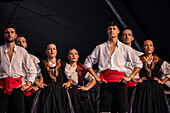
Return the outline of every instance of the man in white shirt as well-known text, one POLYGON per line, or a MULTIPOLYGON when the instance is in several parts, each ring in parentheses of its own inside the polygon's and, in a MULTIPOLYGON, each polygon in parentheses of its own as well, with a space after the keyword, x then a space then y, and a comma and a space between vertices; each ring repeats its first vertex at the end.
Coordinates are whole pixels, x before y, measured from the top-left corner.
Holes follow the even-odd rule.
MULTIPOLYGON (((122 35, 121 39, 123 43, 131 47, 132 47, 132 43, 134 39, 134 37, 131 29, 129 28, 125 28, 122 33, 122 35)), ((131 81, 130 81, 126 84, 128 89, 128 101, 130 101, 131 95, 135 86, 136 86, 136 83, 132 81, 135 81, 135 79, 139 79, 139 73, 138 73, 133 77, 135 78, 131 81)), ((126 64, 125 68, 126 66, 126 70, 125 72, 126 76, 130 76, 130 75, 135 67, 133 66, 129 60, 127 60, 126 64)), ((140 56, 144 54, 145 53, 136 50, 132 48, 133 52, 138 56, 140 56)))
POLYGON ((126 86, 125 82, 129 81, 139 72, 142 67, 142 63, 132 50, 132 48, 122 43, 118 40, 118 35, 120 32, 117 23, 113 22, 108 23, 107 33, 109 38, 108 41, 104 43, 99 45, 93 50, 92 54, 87 57, 84 63, 84 67, 94 76, 99 83, 101 83, 102 82, 100 90, 100 112, 110 112, 117 113, 115 112, 123 113, 127 112, 127 97, 126 86), (132 73, 128 77, 124 76, 124 72, 126 71, 125 63, 126 65, 127 60, 131 60, 130 61, 135 68, 134 69, 132 73), (98 61, 99 72, 101 72, 100 79, 94 71, 92 67, 92 65, 97 63, 98 61))
POLYGON ((4 33, 5 45, 0 46, 0 101, 0 112, 3 113, 7 113, 5 112, 12 113, 23 113, 25 112, 24 107, 24 96, 23 91, 29 88, 30 86, 34 81, 37 73, 36 72, 36 68, 34 64, 29 55, 25 49, 16 45, 15 44, 15 40, 17 36, 16 31, 16 27, 12 24, 5 24, 4 27, 3 31, 4 33), (27 78, 27 83, 24 85, 22 85, 22 80, 21 78, 25 76, 23 72, 23 65, 25 65, 28 71, 27 78))
MULTIPOLYGON (((29 54, 31 59, 32 59, 33 63, 34 63, 37 70, 37 75, 35 79, 34 84, 29 88, 27 92, 24 92, 25 96, 25 113, 30 113, 31 111, 31 109, 33 101, 35 95, 36 94, 31 92, 36 92, 39 88, 37 87, 44 88, 42 87, 43 85, 43 78, 41 74, 41 70, 38 64, 39 62, 40 64, 40 60, 35 56, 31 54, 29 54)), ((22 34, 18 35, 18 36, 16 40, 16 43, 17 45, 26 49, 27 47, 27 41, 25 37, 25 35, 22 34)), ((24 64, 24 70, 23 69, 25 76, 27 73, 27 69, 25 67, 26 67, 24 64)), ((25 79, 27 82, 27 78, 23 78, 23 82, 25 82, 25 79)))

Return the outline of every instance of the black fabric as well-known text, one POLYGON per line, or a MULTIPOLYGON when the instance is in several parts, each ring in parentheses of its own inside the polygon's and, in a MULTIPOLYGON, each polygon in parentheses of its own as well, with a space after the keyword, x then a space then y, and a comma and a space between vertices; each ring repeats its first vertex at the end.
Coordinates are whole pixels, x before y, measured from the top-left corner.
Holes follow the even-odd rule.
POLYGON ((137 85, 137 88, 134 101, 133 106, 133 113, 169 113, 168 110, 165 99, 165 97, 164 93, 162 89, 156 80, 155 82, 154 79, 151 77, 149 78, 145 81, 142 83, 137 85))
MULTIPOLYGON (((44 60, 42 60, 38 65, 40 66, 42 73, 43 78, 43 82, 46 84, 52 83, 53 81, 52 80, 48 75, 47 69, 45 67, 44 62, 43 64, 44 60)), ((62 75, 64 74, 60 74, 61 71, 63 66, 61 65, 60 69, 59 70, 59 74, 57 78, 57 82, 62 82, 63 80, 63 76, 62 75)), ((56 61, 57 61, 57 60, 56 59, 56 61)))
POLYGON ((75 113, 94 113, 94 111, 91 103, 89 98, 87 94, 87 91, 78 90, 77 88, 79 87, 76 86, 71 86, 73 87, 69 89, 69 91, 72 102, 74 110, 75 113))
POLYGON ((52 84, 48 84, 48 86, 43 89, 40 94, 40 99, 38 111, 37 113, 69 113, 69 109, 67 97, 66 92, 66 90, 62 87, 62 83, 50 83, 52 84))
POLYGON ((100 112, 110 112, 115 113, 120 112, 118 113, 123 113, 127 112, 127 91, 126 84, 117 82, 110 82, 106 83, 102 83, 101 85, 100 92, 100 112))
POLYGON ((64 69, 61 68, 63 67, 61 64, 60 70, 59 68, 59 74, 57 78, 57 81, 55 82, 53 82, 49 76, 49 75, 46 68, 45 67, 45 66, 42 61, 39 65, 42 71, 43 80, 46 85, 47 83, 47 87, 46 87, 43 89, 41 89, 39 105, 38 108, 38 112, 36 113, 67 113, 71 112, 69 110, 69 104, 67 98, 66 90, 62 87, 63 81, 62 83, 63 79, 63 75, 60 71, 64 69))
POLYGON ((14 88, 11 94, 12 95, 8 95, 4 94, 3 88, 2 90, 0 87, 0 113, 25 113, 24 110, 25 112, 24 103, 24 95, 20 88, 14 88))
MULTIPOLYGON (((75 85, 72 85, 72 88, 69 89, 69 91, 71 99, 73 106, 74 112, 77 113, 94 113, 94 111, 90 100, 88 96, 87 91, 78 90, 77 88, 79 87, 75 85)), ((82 71, 78 74, 81 74, 78 79, 79 79, 78 81, 78 85, 84 86, 83 85, 85 84, 83 84, 85 80, 84 77, 86 73, 85 69, 84 68, 84 67, 80 69, 77 68, 76 70, 77 72, 80 71, 82 71)), ((59 74, 63 74, 64 80, 64 82, 67 82, 68 80, 65 74, 64 75, 64 71, 66 64, 66 62, 63 62, 61 70, 61 73, 59 74)), ((84 66, 83 65, 79 63, 78 65, 84 66)))
POLYGON ((25 96, 24 95, 25 107, 25 113, 31 113, 31 109, 34 97, 35 97, 35 93, 32 93, 34 94, 27 96, 29 97, 25 96))
POLYGON ((143 65, 143 67, 141 71, 140 72, 140 77, 145 77, 148 79, 146 80, 145 80, 141 83, 138 84, 137 87, 134 99, 133 105, 131 105, 133 113, 169 113, 168 109, 168 105, 166 104, 165 95, 161 86, 158 82, 154 80, 154 77, 160 78, 160 68, 164 60, 160 59, 159 60, 156 64, 154 69, 152 71, 151 77, 148 76, 146 69, 146 65, 143 65))
MULTIPOLYGON (((161 72, 160 71, 161 66, 164 61, 163 59, 159 59, 159 60, 156 64, 153 70, 152 69, 152 74, 155 78, 156 77, 160 79, 161 72)), ((145 70, 145 65, 143 62, 143 67, 139 72, 140 78, 145 77, 147 78, 149 76, 145 76, 148 75, 146 69, 145 70)), ((144 55, 140 56, 143 57, 144 57, 144 55)), ((156 55, 155 54, 155 56, 156 56, 156 55)))

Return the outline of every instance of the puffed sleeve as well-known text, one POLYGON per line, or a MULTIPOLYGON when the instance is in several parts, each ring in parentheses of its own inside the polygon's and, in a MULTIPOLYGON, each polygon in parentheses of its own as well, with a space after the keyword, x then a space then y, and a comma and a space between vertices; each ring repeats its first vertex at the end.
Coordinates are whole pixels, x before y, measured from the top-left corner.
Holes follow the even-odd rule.
POLYGON ((160 71, 165 75, 163 76, 170 78, 170 64, 167 62, 165 60, 161 66, 161 67, 160 71))

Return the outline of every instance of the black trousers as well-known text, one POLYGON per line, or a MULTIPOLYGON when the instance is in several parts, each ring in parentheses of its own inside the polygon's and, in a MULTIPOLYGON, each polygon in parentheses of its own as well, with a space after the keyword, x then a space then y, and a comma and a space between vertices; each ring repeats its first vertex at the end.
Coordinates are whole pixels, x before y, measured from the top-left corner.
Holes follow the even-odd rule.
POLYGON ((20 88, 14 88, 11 94, 11 95, 4 94, 4 90, 0 88, 0 113, 25 113, 24 104, 24 95, 20 88))
POLYGON ((126 84, 117 82, 110 82, 106 83, 102 83, 101 85, 100 92, 100 112, 107 112, 118 113, 116 112, 122 113, 126 113, 127 111, 128 104, 127 103, 127 91, 126 84))

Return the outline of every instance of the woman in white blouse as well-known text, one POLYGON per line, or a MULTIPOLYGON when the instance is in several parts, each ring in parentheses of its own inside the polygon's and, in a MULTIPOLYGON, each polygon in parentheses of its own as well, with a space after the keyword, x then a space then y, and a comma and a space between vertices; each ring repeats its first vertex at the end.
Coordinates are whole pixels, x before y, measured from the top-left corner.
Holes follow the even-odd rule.
POLYGON ((72 101, 73 109, 75 113, 92 113, 94 112, 91 104, 87 94, 87 91, 93 87, 96 83, 96 81, 93 76, 84 69, 84 65, 80 63, 78 63, 79 55, 77 50, 73 48, 74 49, 70 49, 68 54, 67 56, 69 60, 68 63, 65 63, 64 70, 63 69, 65 76, 66 74, 66 79, 63 81, 67 81, 62 85, 67 89, 69 89, 70 96, 72 101), (89 84, 85 86, 84 82, 85 80, 85 79, 91 82, 89 84))

